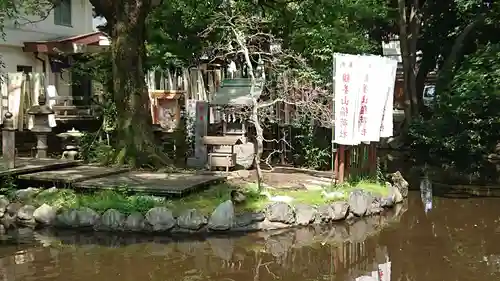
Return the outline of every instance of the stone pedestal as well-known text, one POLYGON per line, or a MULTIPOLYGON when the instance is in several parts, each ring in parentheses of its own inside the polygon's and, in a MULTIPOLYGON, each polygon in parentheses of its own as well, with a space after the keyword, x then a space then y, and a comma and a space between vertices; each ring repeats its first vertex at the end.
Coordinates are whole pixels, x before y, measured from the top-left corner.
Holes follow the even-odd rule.
POLYGON ((3 122, 2 135, 2 147, 3 159, 5 168, 10 169, 15 169, 15 131, 12 117, 14 116, 10 112, 6 112, 5 117, 3 122))
POLYGON ((48 150, 47 141, 47 136, 53 129, 49 126, 48 117, 50 114, 54 114, 54 112, 49 106, 45 104, 45 96, 41 95, 39 98, 39 105, 32 106, 27 113, 34 117, 34 125, 31 130, 35 135, 37 139, 37 151, 36 158, 47 158, 47 148, 48 150))
POLYGON ((208 121, 208 110, 209 104, 205 101, 196 101, 195 117, 194 124, 194 157, 187 159, 187 165, 191 167, 195 167, 199 168, 204 167, 207 162, 207 151, 206 147, 203 143, 203 137, 207 135, 208 121))
POLYGON ((72 129, 66 132, 58 134, 57 136, 61 138, 63 143, 63 150, 62 159, 74 160, 78 158, 79 154, 79 147, 81 138, 84 134, 73 128, 72 129))

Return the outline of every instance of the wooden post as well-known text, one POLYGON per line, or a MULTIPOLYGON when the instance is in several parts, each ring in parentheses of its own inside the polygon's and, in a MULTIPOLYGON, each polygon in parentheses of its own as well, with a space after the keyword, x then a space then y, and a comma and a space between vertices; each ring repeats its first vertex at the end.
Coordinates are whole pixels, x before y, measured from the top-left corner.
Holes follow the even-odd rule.
POLYGON ((12 117, 13 117, 12 113, 6 112, 4 117, 2 133, 2 147, 3 159, 5 164, 5 168, 10 169, 15 169, 15 132, 14 125, 12 117))
POLYGON ((345 172, 345 147, 344 145, 340 145, 337 151, 338 157, 338 175, 337 180, 338 178, 338 183, 342 183, 344 182, 345 172))
POLYGON ((375 143, 371 143, 369 149, 369 172, 371 176, 377 176, 377 147, 375 143))
POLYGON ((356 158, 353 162, 355 161, 356 162, 355 167, 356 167, 354 173, 356 173, 356 176, 364 176, 365 171, 364 167, 365 160, 364 162, 365 153, 365 149, 366 145, 362 143, 357 146, 358 147, 353 147, 353 149, 356 149, 356 158))
POLYGON ((339 149, 334 147, 333 142, 332 140, 332 154, 334 155, 333 166, 334 178, 338 180, 339 172, 339 149))
POLYGON ((345 150, 345 157, 344 174, 344 178, 346 179, 350 176, 351 172, 351 163, 352 159, 351 158, 352 146, 350 146, 346 149, 345 150))

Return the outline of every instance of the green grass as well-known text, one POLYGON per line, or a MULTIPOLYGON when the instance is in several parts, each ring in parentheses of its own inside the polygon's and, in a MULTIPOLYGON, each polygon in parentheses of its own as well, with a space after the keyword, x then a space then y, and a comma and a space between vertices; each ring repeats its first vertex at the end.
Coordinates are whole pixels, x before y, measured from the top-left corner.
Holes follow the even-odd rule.
POLYGON ((52 192, 43 191, 34 198, 32 204, 36 205, 40 205, 44 203, 60 208, 74 208, 87 207, 99 212, 103 212, 108 209, 116 209, 126 214, 129 214, 133 212, 139 212, 144 213, 151 208, 163 205, 163 201, 150 196, 132 195, 128 195, 124 192, 109 190, 105 190, 90 194, 78 194, 69 189, 59 189, 58 191, 52 192))
MULTIPOLYGON (((165 205, 175 213, 179 213, 183 210, 190 209, 196 209, 205 214, 209 214, 221 203, 230 199, 230 191, 236 187, 226 184, 220 184, 211 187, 203 191, 192 194, 182 198, 168 200, 165 205)), ((236 211, 244 211, 257 210, 263 207, 265 202, 264 197, 260 196, 256 190, 245 188, 242 189, 246 196, 246 200, 244 204, 238 205, 236 207, 236 211)))
POLYGON ((354 188, 357 188, 377 194, 384 195, 388 195, 389 190, 386 188, 385 184, 382 184, 374 181, 366 180, 359 180, 354 186, 354 188))
MULTIPOLYGON (((166 198, 135 194, 130 192, 125 188, 117 188, 114 190, 108 190, 98 191, 94 193, 79 194, 69 189, 60 189, 51 192, 46 190, 38 194, 30 203, 36 206, 45 203, 62 209, 87 207, 101 213, 109 209, 115 209, 125 214, 129 214, 135 212, 145 213, 151 208, 158 206, 163 206, 172 210, 175 216, 185 210, 193 208, 198 210, 203 214, 208 215, 221 203, 230 199, 230 191, 236 187, 226 184, 219 184, 202 191, 180 198, 166 198)), ((273 196, 288 196, 293 198, 292 204, 296 204, 301 203, 313 205, 321 205, 333 200, 324 198, 320 191, 296 190, 284 190, 266 189, 273 196)), ((246 201, 242 204, 236 206, 236 212, 261 210, 270 202, 267 197, 259 194, 255 184, 251 184, 239 188, 246 196, 246 201)), ((354 183, 338 185, 327 188, 327 191, 336 191, 343 192, 347 198, 350 190, 357 188, 372 192, 377 194, 386 195, 388 191, 385 186, 371 181, 362 180, 354 183)))

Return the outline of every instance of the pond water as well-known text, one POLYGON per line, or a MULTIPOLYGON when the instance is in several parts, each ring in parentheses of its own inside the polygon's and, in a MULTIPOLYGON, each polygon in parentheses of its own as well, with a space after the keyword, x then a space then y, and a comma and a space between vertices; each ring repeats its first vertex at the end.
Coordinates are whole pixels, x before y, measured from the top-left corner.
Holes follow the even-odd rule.
POLYGON ((450 280, 500 280, 500 254, 499 231, 500 199, 492 197, 461 197, 456 194, 435 194, 432 208, 426 214, 419 192, 411 192, 407 204, 399 206, 383 217, 375 217, 348 225, 343 224, 327 227, 314 227, 276 232, 256 233, 238 237, 223 236, 206 239, 200 237, 182 240, 163 237, 114 236, 103 234, 87 234, 35 232, 25 229, 11 232, 0 241, 0 280, 70 281, 75 280, 137 281, 156 280, 169 281, 219 280, 258 281, 285 280, 289 281, 328 280, 367 280, 360 277, 366 275, 380 276, 383 281, 394 280, 435 281, 450 280))

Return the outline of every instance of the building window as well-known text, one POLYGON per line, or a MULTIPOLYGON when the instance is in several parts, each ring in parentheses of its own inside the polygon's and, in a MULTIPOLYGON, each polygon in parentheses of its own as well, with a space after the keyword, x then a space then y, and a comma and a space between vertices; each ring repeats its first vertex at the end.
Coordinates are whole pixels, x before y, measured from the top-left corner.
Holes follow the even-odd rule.
POLYGON ((55 25, 70 26, 72 25, 72 15, 71 4, 71 0, 61 0, 54 8, 54 21, 55 25))
POLYGON ((32 66, 18 65, 17 66, 17 72, 22 72, 26 74, 33 72, 33 68, 32 66))

